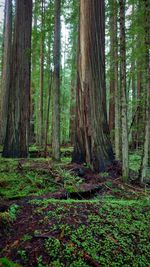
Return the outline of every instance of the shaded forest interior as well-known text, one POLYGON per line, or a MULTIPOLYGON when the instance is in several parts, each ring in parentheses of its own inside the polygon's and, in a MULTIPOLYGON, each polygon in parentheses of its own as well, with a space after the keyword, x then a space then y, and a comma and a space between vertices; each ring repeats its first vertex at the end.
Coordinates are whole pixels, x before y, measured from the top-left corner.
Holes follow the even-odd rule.
POLYGON ((150 0, 10 0, 3 0, 0 7, 4 14, 0 24, 0 183, 0 266, 7 267, 31 266, 40 267, 135 266, 150 267, 149 223, 150 215, 150 101, 150 0))

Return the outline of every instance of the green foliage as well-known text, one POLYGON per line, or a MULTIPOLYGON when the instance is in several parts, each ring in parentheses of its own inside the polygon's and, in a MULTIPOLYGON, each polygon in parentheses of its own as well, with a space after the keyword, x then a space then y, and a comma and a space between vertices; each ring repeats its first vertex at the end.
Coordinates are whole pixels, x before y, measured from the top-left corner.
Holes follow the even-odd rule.
MULTIPOLYGON (((50 266, 59 267, 82 266, 86 267, 90 265, 88 263, 85 259, 85 254, 94 261, 103 267, 108 266, 118 267, 125 266, 137 266, 142 267, 149 266, 150 258, 150 246, 148 241, 150 213, 150 206, 149 197, 138 200, 121 200, 106 198, 102 200, 83 201, 67 200, 62 201, 49 199, 41 200, 32 200, 31 205, 34 205, 34 209, 35 213, 32 213, 32 219, 36 214, 36 220, 38 220, 37 227, 34 232, 34 236, 40 239, 45 249, 44 251, 47 255, 48 263, 42 253, 40 250, 41 256, 37 256, 37 261, 36 266, 41 267, 46 267, 50 266), (45 238, 39 238, 44 236, 45 234, 45 238)), ((30 234, 25 234, 21 240, 24 241, 19 249, 18 247, 17 256, 21 262, 27 265, 29 261, 28 256, 28 252, 25 247, 25 241, 32 243, 30 234)))
POLYGON ((61 253, 60 249, 61 245, 59 240, 57 239, 52 238, 48 238, 45 242, 45 248, 48 254, 51 258, 53 260, 57 259, 59 254, 61 253))
POLYGON ((79 191, 80 187, 80 186, 83 182, 83 180, 79 177, 74 175, 69 171, 65 170, 61 168, 58 168, 57 171, 62 178, 63 176, 64 186, 64 187, 68 193, 75 192, 79 191))
POLYGON ((27 251, 23 249, 19 249, 17 252, 18 256, 26 263, 28 262, 28 257, 26 252, 27 251))
POLYGON ((132 153, 131 155, 130 153, 129 160, 129 166, 131 170, 138 172, 140 168, 141 160, 141 155, 140 154, 142 153, 132 153))
POLYGON ((2 212, 0 212, 0 224, 2 224, 6 226, 10 223, 14 222, 16 220, 18 213, 20 209, 20 207, 18 205, 14 204, 13 204, 9 207, 8 211, 2 212))
POLYGON ((100 175, 102 178, 106 178, 109 177, 109 173, 107 172, 101 172, 100 175))
POLYGON ((17 215, 20 209, 20 207, 16 204, 12 204, 9 208, 8 212, 9 214, 10 219, 12 222, 16 220, 17 215))
MULTIPOLYGON (((44 244, 50 259, 52 266, 64 266, 68 267, 73 266, 89 266, 84 257, 83 252, 85 252, 92 259, 103 267, 108 266, 120 267, 123 266, 137 266, 141 267, 148 266, 150 259, 149 253, 150 251, 150 246, 148 240, 150 213, 150 205, 149 198, 141 200, 120 200, 103 198, 103 201, 76 201, 66 200, 68 201, 45 200, 38 202, 34 201, 34 205, 40 206, 46 208, 46 214, 43 209, 44 216, 48 216, 51 221, 63 222, 49 226, 49 232, 53 235, 53 232, 59 233, 57 238, 53 236, 46 239, 44 244), (91 203, 92 209, 88 214, 85 210, 86 205, 91 203), (80 216, 85 215, 85 223, 80 223, 80 216), (64 224, 64 219, 67 218, 68 214, 71 221, 64 224), (54 205, 49 209, 49 205, 54 205), (77 208, 82 206, 81 210, 77 208), (73 223, 74 218, 76 223, 73 223)), ((44 224, 44 220, 40 223, 44 224)))
MULTIPOLYGON (((3 197, 7 199, 14 199, 23 197, 31 195, 40 195, 45 194, 50 192, 54 192, 58 190, 58 186, 54 182, 54 178, 52 178, 48 172, 43 170, 40 166, 36 169, 34 169, 30 170, 30 166, 34 163, 33 162, 32 160, 29 160, 23 164, 22 163, 23 169, 24 170, 18 170, 18 160, 2 160, 1 158, 0 175, 0 197, 3 197)), ((42 162, 47 162, 44 158, 44 160, 39 159, 41 160, 34 160, 34 162, 40 162, 40 163, 42 167, 42 162)))
POLYGON ((29 234, 25 234, 22 238, 22 239, 24 242, 28 241, 32 239, 32 236, 29 234))
POLYGON ((0 266, 3 267, 21 267, 21 265, 16 264, 9 260, 10 259, 5 258, 1 258, 0 261, 0 266))

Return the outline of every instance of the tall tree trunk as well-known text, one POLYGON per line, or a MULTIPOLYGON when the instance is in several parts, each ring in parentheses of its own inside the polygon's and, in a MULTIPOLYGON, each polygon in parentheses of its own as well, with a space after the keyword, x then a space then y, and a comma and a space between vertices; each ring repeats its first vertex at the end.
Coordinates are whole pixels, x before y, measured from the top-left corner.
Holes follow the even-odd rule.
POLYGON ((10 78, 10 63, 12 47, 12 0, 5 0, 5 13, 4 32, 4 41, 3 60, 2 79, 2 91, 0 103, 0 143, 1 145, 4 141, 6 132, 7 119, 8 101, 9 90, 10 78))
POLYGON ((30 120, 30 87, 31 49, 31 38, 32 16, 32 0, 16 0, 16 13, 14 30, 13 45, 12 58, 11 77, 9 91, 9 98, 8 115, 7 124, 6 135, 3 152, 3 157, 27 157, 28 153, 29 126, 30 120))
MULTIPOLYGON (((37 0, 35 0, 34 4, 33 15, 33 27, 32 31, 34 38, 33 36, 32 43, 32 58, 31 75, 32 73, 31 82, 30 100, 31 104, 30 102, 30 136, 29 141, 30 143, 34 143, 36 141, 37 137, 36 122, 36 101, 35 97, 36 91, 36 85, 34 73, 36 69, 37 53, 37 42, 36 38, 37 34, 37 13, 37 0)), ((39 115, 38 113, 38 117, 39 119, 39 115)))
POLYGON ((115 5, 114 7, 115 3, 116 0, 112 0, 114 1, 110 1, 110 17, 109 21, 110 27, 110 88, 109 107, 109 126, 111 137, 112 143, 114 143, 115 125, 115 33, 116 27, 115 18, 117 14, 116 15, 115 5))
POLYGON ((76 33, 77 29, 76 28, 76 24, 73 29, 73 36, 72 53, 72 62, 71 79, 71 85, 70 108, 70 141, 72 145, 74 144, 75 126, 75 120, 76 102, 76 84, 77 78, 76 74, 77 56, 77 38, 76 33))
POLYGON ((105 7, 104 0, 80 0, 80 18, 79 37, 78 66, 77 89, 77 106, 76 129, 75 143, 73 157, 74 162, 82 163, 84 162, 90 164, 93 169, 98 172, 106 170, 107 165, 111 163, 114 157, 110 140, 109 129, 107 122, 106 105, 105 73, 105 7))
POLYGON ((48 137, 49 121, 50 113, 50 106, 51 102, 50 104, 51 98, 52 85, 53 79, 52 81, 53 74, 51 70, 50 71, 50 72, 48 84, 48 100, 47 107, 46 122, 45 137, 45 152, 44 150, 45 154, 45 157, 47 157, 47 153, 48 137))
POLYGON ((110 28, 111 40, 110 47, 111 45, 110 62, 111 69, 110 74, 110 95, 109 116, 109 127, 111 134, 112 140, 115 144, 115 157, 118 161, 120 158, 120 106, 119 108, 120 102, 120 93, 118 83, 118 38, 117 34, 118 30, 117 20, 118 8, 117 0, 112 0, 114 1, 110 1, 111 12, 110 19, 110 28))
POLYGON ((41 20, 41 36, 40 53, 40 109, 39 107, 40 113, 40 117, 39 115, 40 121, 40 138, 39 143, 41 146, 44 142, 44 115, 43 111, 44 91, 44 36, 45 24, 44 20, 45 12, 45 0, 42 0, 41 20))
POLYGON ((128 133, 127 114, 127 101, 126 82, 126 51, 125 32, 125 0, 119 0, 120 10, 120 80, 121 94, 122 122, 122 171, 123 181, 126 182, 127 182, 129 173, 129 169, 128 150, 128 133))
POLYGON ((145 178, 146 178, 148 165, 149 148, 150 142, 150 52, 149 48, 150 44, 150 15, 149 17, 150 11, 150 4, 148 0, 144 0, 145 10, 145 37, 146 55, 146 79, 147 83, 146 98, 147 99, 146 106, 146 112, 145 131, 145 135, 143 157, 142 162, 141 179, 141 183, 143 183, 145 178))
POLYGON ((53 159, 58 160, 60 159, 60 59, 61 53, 60 55, 61 43, 61 35, 60 37, 61 31, 61 23, 60 19, 61 9, 61 0, 55 0, 55 22, 54 41, 54 69, 53 88, 53 93, 52 122, 52 155, 53 159))

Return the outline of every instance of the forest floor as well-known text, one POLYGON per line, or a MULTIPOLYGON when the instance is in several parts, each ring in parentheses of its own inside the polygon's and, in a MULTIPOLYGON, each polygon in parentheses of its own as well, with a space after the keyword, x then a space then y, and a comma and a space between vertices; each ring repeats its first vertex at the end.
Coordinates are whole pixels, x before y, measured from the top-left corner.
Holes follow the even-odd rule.
POLYGON ((58 267, 68 266, 72 267, 101 266, 133 266, 150 267, 150 196, 148 187, 142 188, 133 181, 129 184, 123 184, 121 180, 121 169, 118 163, 114 163, 105 173, 95 174, 90 170, 89 166, 70 163, 69 150, 64 152, 61 163, 53 163, 50 159, 38 158, 22 159, 18 160, 0 159, 0 262, 0 266, 51 267, 51 266, 58 267))

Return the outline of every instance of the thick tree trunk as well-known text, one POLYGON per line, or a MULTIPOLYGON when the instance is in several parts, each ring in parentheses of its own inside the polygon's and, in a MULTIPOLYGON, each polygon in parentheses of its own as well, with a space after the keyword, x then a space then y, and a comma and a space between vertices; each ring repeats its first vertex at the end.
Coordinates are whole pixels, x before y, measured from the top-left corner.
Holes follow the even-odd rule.
POLYGON ((12 57, 11 77, 9 91, 9 99, 8 114, 6 135, 3 153, 3 156, 8 157, 27 157, 28 153, 29 124, 30 122, 30 79, 31 39, 32 13, 32 0, 16 0, 16 12, 14 32, 13 46, 12 57))
POLYGON ((126 54, 125 35, 125 0, 121 0, 119 1, 120 7, 120 80, 121 94, 122 122, 122 171, 123 181, 126 182, 127 182, 129 173, 129 169, 128 150, 128 132, 127 113, 127 101, 126 82, 126 54))
POLYGON ((55 0, 55 22, 54 41, 54 69, 53 88, 53 101, 52 120, 52 153, 53 159, 58 160, 60 159, 60 63, 61 37, 61 23, 60 19, 61 9, 61 0, 55 0))
POLYGON ((5 13, 4 38, 4 42, 3 61, 2 80, 2 87, 0 103, 0 143, 1 145, 4 141, 6 132, 7 119, 8 101, 9 90, 10 78, 10 63, 12 47, 12 0, 5 0, 5 13))
POLYGON ((78 66, 77 89, 77 106, 76 129, 75 143, 73 157, 74 162, 90 164, 93 169, 98 172, 101 171, 105 171, 107 166, 111 163, 114 157, 110 140, 109 129, 107 122, 106 105, 105 73, 105 11, 104 0, 80 0, 80 20, 79 37, 78 66))

